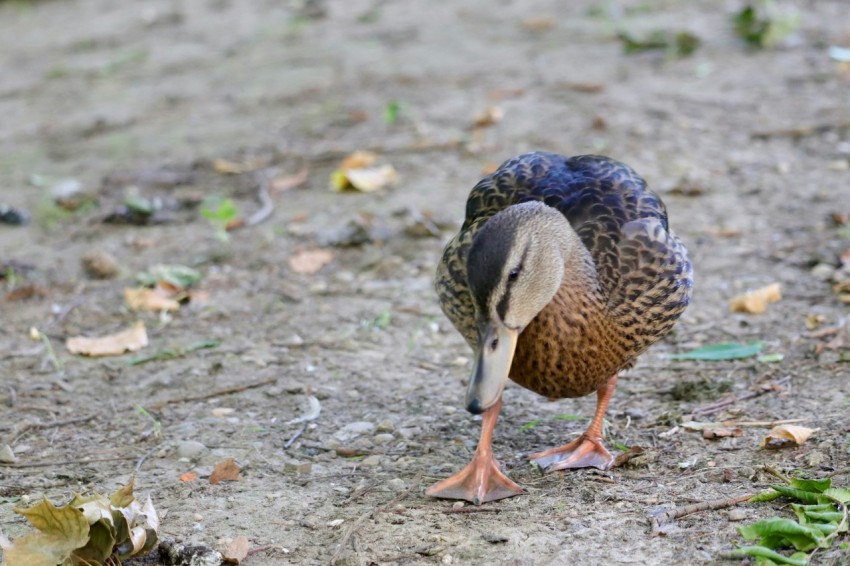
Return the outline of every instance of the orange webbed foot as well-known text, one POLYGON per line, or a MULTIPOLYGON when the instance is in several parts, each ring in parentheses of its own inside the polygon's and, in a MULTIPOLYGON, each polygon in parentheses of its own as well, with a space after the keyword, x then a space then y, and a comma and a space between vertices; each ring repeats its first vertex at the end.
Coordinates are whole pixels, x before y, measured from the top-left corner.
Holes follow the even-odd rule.
POLYGON ((593 467, 604 470, 608 469, 614 461, 613 457, 603 444, 601 438, 594 438, 584 434, 577 439, 563 446, 531 455, 529 459, 546 472, 570 468, 576 468, 593 467))
POLYGON ((492 455, 481 457, 477 455, 462 471, 433 485, 426 490, 426 495, 437 498, 465 500, 477 505, 526 493, 522 488, 503 474, 500 470, 499 464, 492 455))

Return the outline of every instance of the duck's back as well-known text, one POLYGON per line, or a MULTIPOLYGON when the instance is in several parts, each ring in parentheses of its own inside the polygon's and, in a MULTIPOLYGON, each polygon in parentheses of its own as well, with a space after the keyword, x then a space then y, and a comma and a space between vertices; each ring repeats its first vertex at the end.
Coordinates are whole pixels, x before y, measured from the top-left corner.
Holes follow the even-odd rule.
POLYGON ((531 200, 541 201, 558 210, 566 217, 592 256, 596 268, 599 290, 614 323, 630 334, 638 334, 634 357, 668 331, 688 303, 691 285, 691 269, 684 246, 668 231, 666 208, 660 198, 647 188, 645 181, 627 165, 606 157, 590 155, 570 157, 536 151, 506 161, 497 171, 481 180, 472 190, 467 201, 465 221, 458 234, 447 246, 437 273, 436 286, 443 310, 474 349, 477 345, 474 310, 466 278, 466 257, 475 235, 486 220, 504 208, 531 200))

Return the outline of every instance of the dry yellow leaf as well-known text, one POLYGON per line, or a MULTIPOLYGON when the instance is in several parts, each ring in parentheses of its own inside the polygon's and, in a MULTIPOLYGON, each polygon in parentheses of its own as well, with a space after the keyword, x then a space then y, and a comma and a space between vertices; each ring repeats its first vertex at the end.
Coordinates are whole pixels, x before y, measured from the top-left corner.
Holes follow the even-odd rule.
POLYGON ((171 312, 179 310, 180 307, 179 302, 166 296, 157 289, 143 288, 125 288, 124 293, 125 299, 130 309, 136 311, 140 310, 157 311, 167 311, 171 312))
POLYGON ((222 158, 218 158, 213 161, 212 166, 215 171, 222 174, 234 175, 246 173, 260 169, 266 165, 267 161, 262 159, 256 158, 248 159, 242 162, 237 162, 222 158))
POLYGON ((730 302, 730 312, 741 312, 753 314, 762 314, 767 310, 768 304, 779 301, 782 297, 780 283, 775 283, 735 297, 730 302))
POLYGON ((66 346, 70 353, 91 356, 101 356, 120 355, 126 352, 136 351, 148 345, 148 339, 143 321, 138 321, 130 328, 116 334, 99 337, 73 337, 67 339, 66 346))
POLYGON ((231 563, 240 564, 248 555, 250 547, 247 537, 243 536, 239 536, 234 539, 225 545, 221 552, 223 561, 231 563))
POLYGON ((784 424, 772 428, 768 435, 763 439, 760 445, 762 448, 777 449, 802 445, 815 432, 820 429, 812 429, 800 426, 788 424, 784 424))
POLYGON ((235 462, 233 458, 227 458, 224 460, 220 461, 216 464, 212 473, 209 478, 210 484, 216 485, 223 481, 242 481, 241 471, 241 467, 235 462))

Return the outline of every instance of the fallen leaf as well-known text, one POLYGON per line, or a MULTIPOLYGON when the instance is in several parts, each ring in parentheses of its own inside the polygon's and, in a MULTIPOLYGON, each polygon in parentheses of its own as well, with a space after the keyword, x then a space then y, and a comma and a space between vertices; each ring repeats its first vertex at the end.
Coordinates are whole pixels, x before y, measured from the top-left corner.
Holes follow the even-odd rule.
POLYGON ((240 473, 241 469, 239 465, 231 458, 224 459, 216 464, 212 473, 209 478, 210 484, 216 485, 223 481, 241 481, 242 477, 240 473))
POLYGON ((730 312, 741 312, 753 314, 762 314, 767 310, 768 304, 779 301, 782 297, 780 284, 775 283, 735 297, 730 302, 730 312))
POLYGON ((343 170, 354 169, 359 169, 368 167, 376 163, 378 157, 376 153, 369 151, 358 150, 344 158, 338 168, 343 170))
POLYGON ((4 565, 15 566, 50 566, 67 563, 73 551, 84 546, 88 542, 90 526, 83 513, 72 506, 55 507, 49 500, 45 499, 29 509, 15 508, 16 512, 25 516, 39 532, 14 540, 10 546, 4 548, 4 565))
POLYGON ((820 429, 812 429, 805 427, 794 425, 784 424, 772 428, 768 435, 763 439, 760 445, 762 448, 777 449, 802 445, 815 432, 820 429))
POLYGON ((48 293, 47 289, 33 284, 26 285, 16 288, 5 295, 5 300, 10 302, 27 300, 35 297, 40 298, 46 297, 48 293))
POLYGON ((398 174, 392 165, 384 165, 380 166, 351 169, 342 169, 335 171, 332 177, 332 185, 335 190, 341 191, 352 188, 362 192, 373 192, 390 186, 396 183, 398 179, 398 174))
POLYGON ((308 167, 304 166, 299 172, 293 175, 272 178, 269 184, 270 192, 274 194, 292 189, 304 184, 307 180, 309 171, 308 167))
POLYGON ((250 544, 246 536, 238 536, 227 544, 221 551, 223 561, 231 563, 240 564, 248 555, 250 544))
POLYGON ((196 481, 197 479, 197 474, 193 472, 187 472, 179 475, 179 481, 184 482, 189 482, 196 481))
POLYGON ((617 456, 612 464, 612 468, 620 467, 626 464, 631 460, 639 456, 643 455, 645 451, 642 447, 632 446, 625 452, 617 456))
POLYGON ((756 355, 762 350, 764 343, 757 341, 747 344, 733 343, 720 343, 695 349, 682 353, 670 355, 670 358, 676 360, 693 360, 716 361, 748 358, 756 355))
POLYGON ((148 345, 148 339, 143 321, 138 321, 130 328, 118 333, 101 337, 73 337, 67 339, 66 346, 70 353, 92 356, 101 356, 120 355, 126 352, 136 351, 148 345))
POLYGON ((144 310, 151 311, 164 311, 171 312, 179 310, 180 307, 179 302, 167 296, 159 288, 155 289, 145 288, 125 288, 124 293, 125 299, 130 309, 134 311, 144 310))
POLYGON ((323 267, 333 260, 333 254, 328 250, 318 249, 312 250, 303 250, 290 257, 288 262, 291 269, 295 272, 301 274, 315 274, 323 267))
POLYGON ((500 122, 504 116, 504 110, 497 106, 490 106, 473 118, 473 127, 478 128, 483 128, 492 126, 500 122))
POLYGON ((743 434, 743 430, 739 428, 717 427, 719 428, 708 428, 703 430, 703 437, 707 439, 712 439, 730 437, 738 437, 743 434))
POLYGON ((532 17, 526 18, 521 21, 521 27, 526 31, 538 33, 547 31, 553 28, 556 22, 555 18, 551 16, 543 16, 539 17, 532 17))
POLYGON ((247 159, 241 162, 234 161, 222 158, 218 158, 213 161, 212 166, 215 171, 222 174, 234 175, 241 174, 257 170, 267 165, 267 160, 257 158, 247 159))

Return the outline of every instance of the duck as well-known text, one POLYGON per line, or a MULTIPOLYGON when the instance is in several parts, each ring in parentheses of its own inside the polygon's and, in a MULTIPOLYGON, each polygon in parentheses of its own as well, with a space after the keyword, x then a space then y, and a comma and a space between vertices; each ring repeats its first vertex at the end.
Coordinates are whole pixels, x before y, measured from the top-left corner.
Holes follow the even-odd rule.
POLYGON ((483 415, 480 439, 469 465, 425 490, 430 497, 465 500, 477 505, 525 493, 521 487, 503 474, 492 450, 492 437, 501 408, 504 388, 510 380, 551 400, 582 397, 597 392, 596 410, 587 428, 577 439, 555 448, 533 454, 528 458, 545 472, 584 467, 608 469, 614 461, 602 438, 603 419, 620 374, 634 366, 638 357, 669 332, 690 303, 694 273, 685 246, 669 227, 665 203, 629 165, 600 155, 565 156, 541 151, 515 156, 476 184, 467 198, 464 223, 446 245, 436 271, 435 288, 443 312, 473 350, 474 361, 464 400, 469 413, 483 415))

